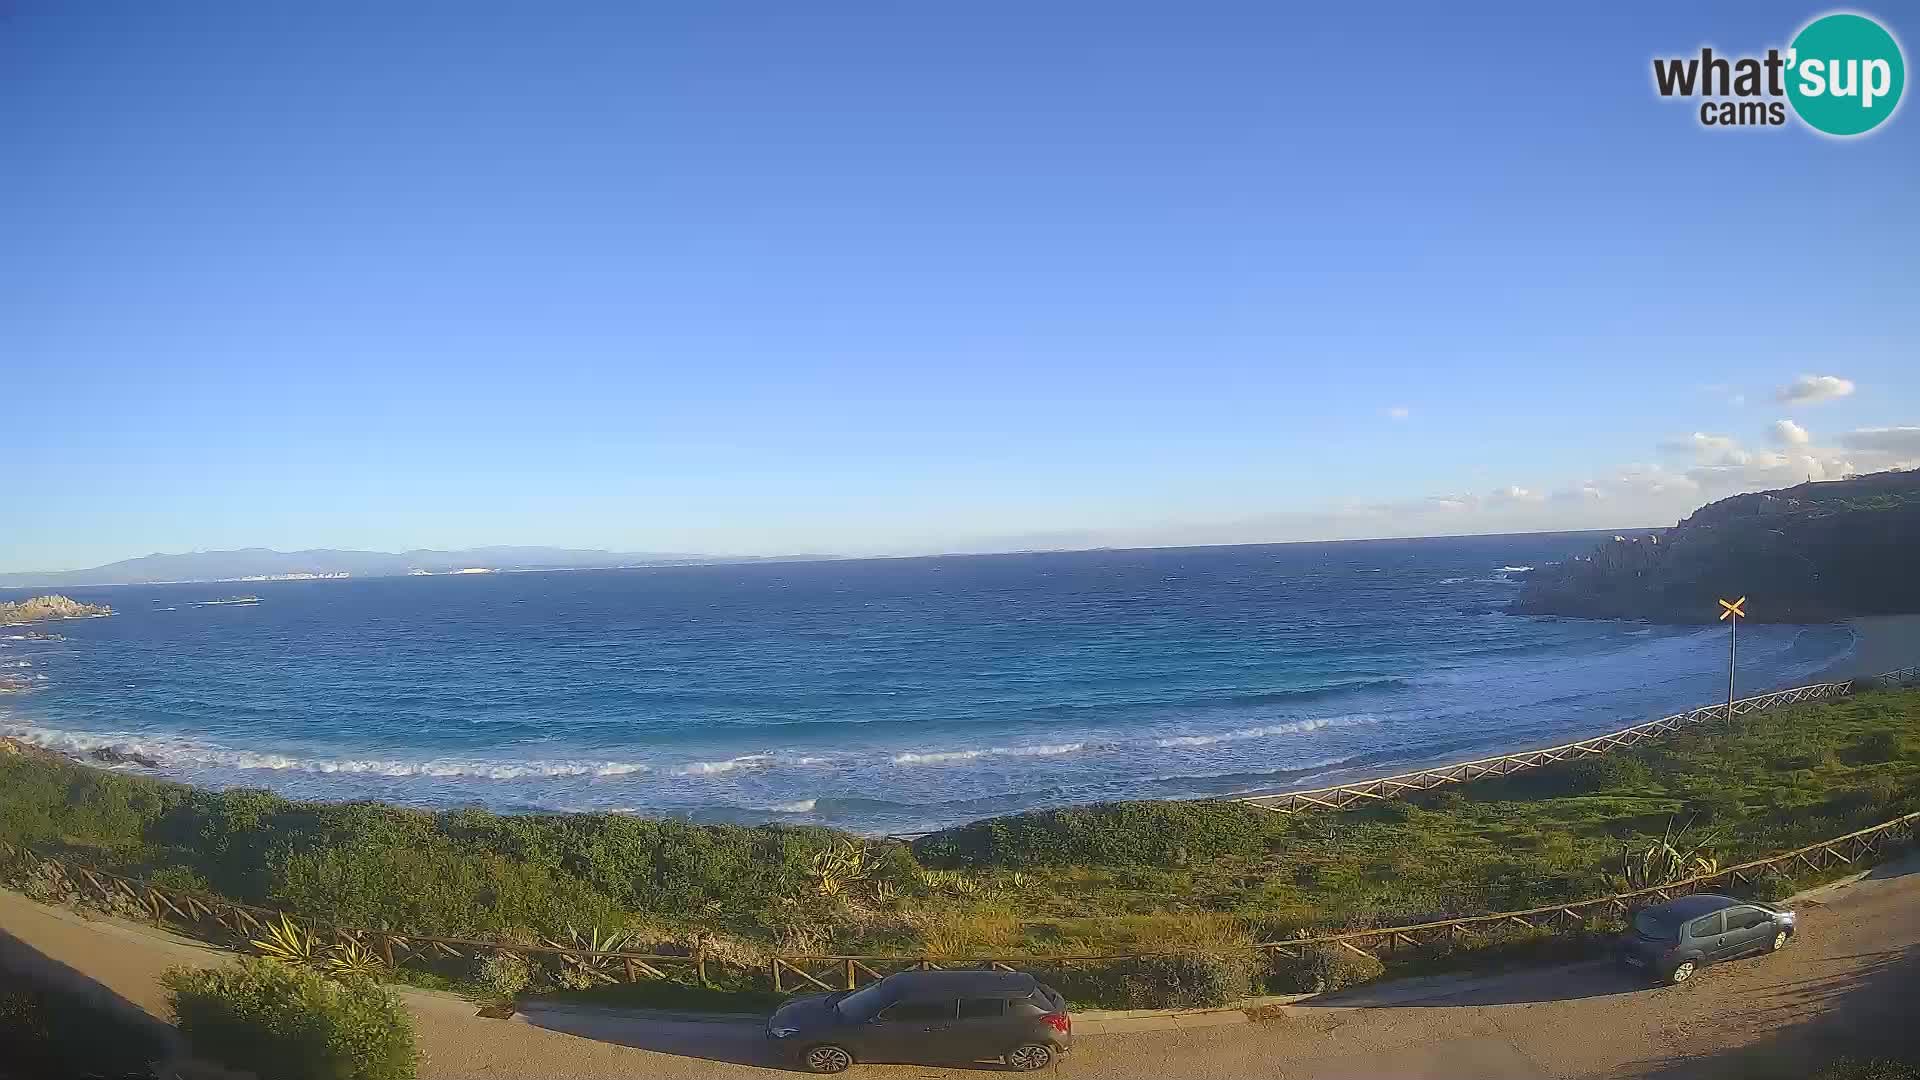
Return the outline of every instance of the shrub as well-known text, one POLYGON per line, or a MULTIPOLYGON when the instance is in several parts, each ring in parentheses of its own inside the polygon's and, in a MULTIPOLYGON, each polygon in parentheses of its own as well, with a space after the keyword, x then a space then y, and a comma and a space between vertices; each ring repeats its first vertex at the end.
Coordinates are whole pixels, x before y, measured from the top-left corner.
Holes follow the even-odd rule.
POLYGON ((1380 977, 1386 971, 1381 961, 1371 955, 1336 944, 1318 944, 1305 947, 1304 956, 1296 959, 1273 953, 1268 986, 1275 991, 1301 993, 1325 993, 1360 984, 1380 977))
POLYGON ((1247 997, 1251 991, 1253 960, 1252 953, 1223 954, 1200 952, 1181 952, 1145 955, 1136 959, 1124 977, 1129 999, 1138 1003, 1133 1007, 1203 1007, 1224 1005, 1247 997))
POLYGON ((1035 972, 1063 993, 1073 1005, 1113 1008, 1179 1008, 1221 1006, 1246 997, 1251 991, 1254 958, 1252 952, 1220 953, 1187 951, 1130 957, 1098 966, 1073 966, 1035 972))
POLYGON ((1900 760, 1905 754, 1905 738, 1898 732, 1882 729, 1865 733, 1856 739, 1849 749, 1848 758, 1853 764, 1874 764, 1900 760))
POLYGON ((368 980, 332 981, 306 969, 246 957, 234 965, 207 969, 172 969, 162 976, 177 1023, 198 1056, 281 1080, 411 1080, 417 1072, 412 1021, 397 998, 368 980))
POLYGON ((1264 852, 1268 829, 1275 824, 1273 813, 1239 803, 1198 802, 1115 803, 1040 811, 986 820, 937 832, 915 841, 911 853, 927 866, 978 868, 996 867, 1019 868, 1076 865, 1179 867, 1229 856, 1256 857, 1264 852))
POLYGON ((508 952, 494 952, 478 965, 475 974, 476 980, 491 993, 501 998, 510 999, 525 991, 532 983, 532 970, 527 960, 519 954, 508 952))

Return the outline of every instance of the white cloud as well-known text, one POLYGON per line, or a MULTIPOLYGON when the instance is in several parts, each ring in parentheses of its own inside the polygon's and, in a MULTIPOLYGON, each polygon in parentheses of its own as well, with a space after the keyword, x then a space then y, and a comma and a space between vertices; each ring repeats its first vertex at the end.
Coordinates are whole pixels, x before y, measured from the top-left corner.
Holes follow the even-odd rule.
POLYGON ((1675 493, 1690 493, 1697 490, 1698 484, 1690 476, 1672 471, 1660 465, 1633 465, 1622 469, 1612 482, 1612 487, 1623 492, 1640 495, 1663 495, 1675 493))
POLYGON ((1839 442, 1847 448, 1910 457, 1920 457, 1920 425, 1859 429, 1842 435, 1839 442))
POLYGON ((1738 441, 1729 436, 1713 435, 1696 431, 1686 438, 1660 443, 1660 449, 1667 452, 1692 455, 1697 462, 1704 465, 1744 465, 1751 455, 1739 447, 1738 441))
POLYGON ((1387 408, 1383 410, 1384 414, 1390 418, 1396 420, 1406 420, 1410 415, 1411 411, 1409 407, 1400 405, 1396 405, 1387 408))
POLYGON ((1510 485, 1493 491, 1490 497, 1493 502, 1510 503, 1538 502, 1543 500, 1544 496, 1517 485, 1510 485))
POLYGON ((1810 434, 1805 428, 1784 417, 1773 424, 1771 430, 1772 439, 1777 443, 1790 446, 1806 446, 1810 441, 1810 434))
POLYGON ((1802 375, 1792 383, 1778 389, 1777 396, 1780 401, 1791 403, 1808 404, 1852 395, 1856 387, 1851 380, 1831 375, 1802 375))
POLYGON ((1559 502, 1571 502, 1600 501, 1608 497, 1606 492, 1594 481, 1587 481, 1573 487, 1557 491, 1552 496, 1553 500, 1559 502))

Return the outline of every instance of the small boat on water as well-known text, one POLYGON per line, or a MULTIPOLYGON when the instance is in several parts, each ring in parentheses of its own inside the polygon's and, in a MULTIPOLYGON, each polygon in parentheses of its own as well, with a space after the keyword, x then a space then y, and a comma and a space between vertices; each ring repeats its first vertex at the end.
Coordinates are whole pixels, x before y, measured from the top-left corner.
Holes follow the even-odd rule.
POLYGON ((194 606, 250 605, 262 602, 262 598, 255 596, 241 596, 221 599, 196 602, 194 606))

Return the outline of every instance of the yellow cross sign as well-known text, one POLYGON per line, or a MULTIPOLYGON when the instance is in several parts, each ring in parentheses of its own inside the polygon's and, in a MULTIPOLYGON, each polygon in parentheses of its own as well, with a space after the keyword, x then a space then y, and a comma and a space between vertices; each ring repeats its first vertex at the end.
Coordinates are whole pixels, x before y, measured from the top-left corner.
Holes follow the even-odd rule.
POLYGON ((1723 621, 1731 617, 1735 618, 1746 617, 1743 607, 1747 598, 1743 596, 1732 602, 1722 599, 1717 601, 1723 609, 1718 618, 1723 621))

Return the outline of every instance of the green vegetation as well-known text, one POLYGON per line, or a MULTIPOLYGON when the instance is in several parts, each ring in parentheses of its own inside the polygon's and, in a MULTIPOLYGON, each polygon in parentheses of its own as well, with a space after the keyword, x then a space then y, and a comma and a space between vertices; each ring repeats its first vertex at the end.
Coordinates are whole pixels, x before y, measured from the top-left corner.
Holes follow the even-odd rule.
POLYGON ((1810 1080, 1920 1080, 1920 1067, 1912 1063, 1883 1058, 1869 1059, 1843 1058, 1812 1076, 1810 1080))
POLYGON ((34 622, 111 615, 112 611, 110 607, 83 603, 58 594, 30 598, 22 601, 0 602, 0 626, 21 625, 34 622))
POLYGON ((1447 916, 1510 910, 1616 891, 1631 862, 1687 824, 1681 872, 1692 872, 1696 858, 1727 865, 1820 840, 1920 809, 1920 692, 1875 693, 1743 717, 1731 731, 1712 726, 1626 751, 1431 791, 1349 812, 1281 815, 1231 803, 1144 803, 1070 808, 978 822, 921 839, 914 852, 926 864, 989 873, 1018 867, 1033 880, 1027 922, 1048 918, 1063 934, 1091 931, 1090 914, 1230 912, 1253 924, 1267 941, 1296 930, 1402 924, 1447 916))
POLYGON ((411 1017, 393 994, 365 979, 331 980, 303 967, 247 957, 232 965, 205 969, 172 969, 162 977, 177 1024, 199 1057, 280 1080, 413 1080, 417 1061, 411 1017))
POLYGON ((1614 538, 1589 553, 1530 573, 1511 609, 1517 613, 1606 618, 1642 618, 1675 623, 1710 622, 1717 616, 1716 598, 1740 596, 1764 581, 1767 596, 1750 610, 1755 620, 1791 623, 1920 611, 1920 578, 1909 571, 1913 535, 1920 526, 1920 470, 1888 472, 1729 497, 1704 506, 1664 534, 1614 538))
MULTIPOLYGON (((1617 891, 1634 876, 1668 877, 1772 854, 1920 810, 1920 691, 1886 691, 1743 717, 1733 729, 1706 728, 1636 748, 1343 812, 1284 815, 1227 802, 1133 803, 1044 811, 973 823, 904 845, 809 828, 708 826, 607 815, 497 815, 474 809, 434 813, 382 805, 297 803, 252 789, 216 793, 92 768, 0 741, 0 838, 93 866, 348 925, 583 947, 616 939, 628 950, 671 956, 706 955, 715 993, 763 990, 769 955, 843 953, 945 957, 1024 956, 1077 1001, 1122 1004, 1191 999, 1246 983, 1281 990, 1367 978, 1324 956, 1254 972, 1207 958, 1246 957, 1253 941, 1522 908, 1617 891), (1168 951, 1202 959, 1088 967, 1052 965, 1051 958, 1168 951)), ((538 959, 521 973, 512 962, 479 960, 437 973, 500 995, 559 986, 612 995, 607 971, 538 959)), ((0 879, 58 901, 63 884, 0 864, 0 879)), ((1565 948, 1565 940, 1519 930, 1496 944, 1510 953, 1565 948)), ((1771 877, 1757 891, 1784 895, 1802 881, 1771 877)))

